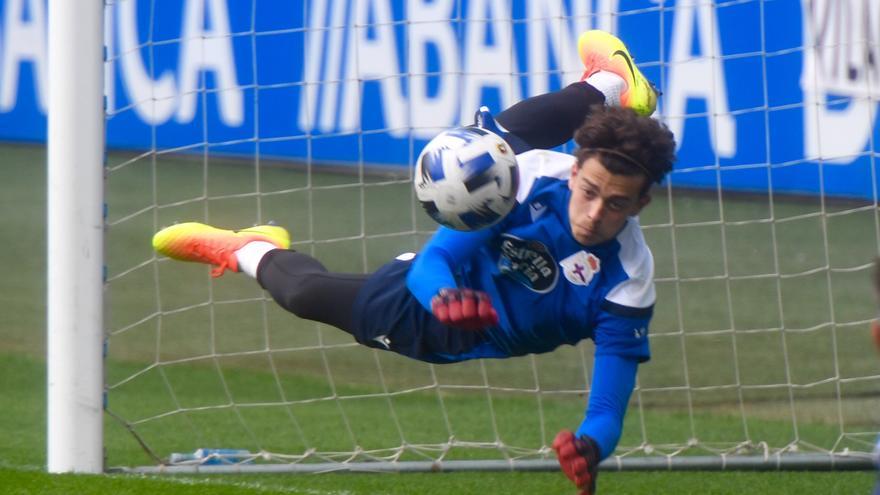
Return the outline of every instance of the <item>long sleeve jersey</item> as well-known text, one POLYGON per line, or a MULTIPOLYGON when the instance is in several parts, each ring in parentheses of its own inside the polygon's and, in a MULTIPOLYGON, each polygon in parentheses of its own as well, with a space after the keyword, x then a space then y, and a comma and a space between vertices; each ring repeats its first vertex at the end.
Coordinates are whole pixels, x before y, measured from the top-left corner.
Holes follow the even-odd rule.
POLYGON ((423 306, 430 311, 430 299, 443 287, 468 287, 488 293, 499 315, 499 325, 488 330, 490 345, 475 349, 472 354, 448 357, 453 360, 486 357, 503 357, 548 352, 563 344, 573 345, 586 338, 594 339, 597 355, 610 354, 644 361, 650 358, 647 330, 654 303, 653 260, 636 218, 630 218, 615 238, 598 245, 587 247, 579 244, 571 235, 568 216, 569 191, 567 181, 573 156, 546 150, 533 150, 518 156, 521 179, 517 206, 502 222, 482 231, 462 232, 440 228, 418 256, 408 277, 408 286, 423 306))
POLYGON ((581 246, 571 234, 568 212, 570 193, 567 181, 573 161, 573 156, 546 150, 532 150, 518 156, 521 184, 515 209, 500 223, 483 231, 459 232, 441 227, 417 257, 408 275, 407 284, 422 306, 430 311, 430 300, 443 287, 467 287, 488 293, 499 315, 499 324, 487 330, 487 342, 461 354, 439 356, 447 362, 478 358, 498 358, 548 352, 563 344, 573 345, 584 339, 592 339, 596 346, 593 378, 588 409, 576 435, 588 435, 598 442, 602 459, 612 453, 619 439, 628 400, 634 387, 638 364, 651 358, 647 335, 655 298, 653 279, 653 259, 636 218, 630 218, 615 238, 595 246, 581 246))

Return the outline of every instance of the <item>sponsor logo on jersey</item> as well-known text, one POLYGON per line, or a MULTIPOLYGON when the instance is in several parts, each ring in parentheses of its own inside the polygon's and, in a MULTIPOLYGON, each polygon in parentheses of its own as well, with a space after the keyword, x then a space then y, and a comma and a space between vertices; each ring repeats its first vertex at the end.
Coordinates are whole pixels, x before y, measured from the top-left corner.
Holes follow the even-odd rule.
POLYGON ((594 254, 581 250, 565 258, 559 263, 562 268, 565 277, 571 284, 585 286, 589 284, 595 275, 600 269, 600 260, 594 254))
POLYGON ((647 330, 648 331, 646 327, 639 327, 635 329, 634 330, 634 336, 636 339, 640 339, 644 338, 647 334, 647 330))
POLYGON ((502 274, 513 279, 533 291, 541 293, 546 293, 553 289, 558 278, 558 270, 554 259, 545 245, 539 241, 521 239, 508 234, 504 234, 500 237, 498 268, 502 274))

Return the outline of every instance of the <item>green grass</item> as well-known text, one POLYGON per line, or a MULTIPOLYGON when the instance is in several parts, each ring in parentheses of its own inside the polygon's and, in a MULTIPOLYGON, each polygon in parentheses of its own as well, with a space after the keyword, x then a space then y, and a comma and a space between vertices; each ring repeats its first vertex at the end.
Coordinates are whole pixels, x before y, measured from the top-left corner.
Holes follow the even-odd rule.
MULTIPOLYGON (((485 473, 477 475, 460 473, 424 474, 335 474, 292 476, 274 475, 253 475, 146 477, 111 475, 74 475, 54 476, 32 471, 0 469, 0 483, 4 484, 4 494, 15 495, 55 493, 134 495, 157 493, 174 493, 180 495, 212 494, 261 495, 273 494, 330 495, 374 495, 378 494, 445 495, 451 493, 463 495, 481 495, 487 493, 570 494, 574 492, 566 480, 556 473, 485 473)), ((872 477, 866 473, 804 473, 798 472, 776 473, 718 473, 682 472, 678 473, 610 473, 602 475, 600 483, 602 493, 620 493, 632 495, 681 494, 721 495, 742 493, 775 494, 821 493, 830 495, 839 494, 869 493, 872 477)))
MULTIPOLYGON (((181 494, 374 494, 383 493, 406 494, 479 494, 495 492, 563 494, 572 493, 569 483, 559 473, 490 473, 276 475, 168 476, 102 475, 48 475, 43 472, 45 436, 43 411, 45 406, 45 369, 39 358, 3 353, 0 357, 0 396, 4 397, 5 414, 0 417, 0 430, 6 440, 0 444, 0 483, 4 494, 88 494, 141 495, 167 492, 181 494)), ((807 491, 834 494, 867 493, 873 481, 873 473, 860 472, 806 473, 802 472, 730 473, 620 473, 608 472, 599 478, 604 493, 650 494, 667 493, 735 494, 747 490, 751 493, 798 494, 807 491)), ((120 438, 108 428, 109 437, 120 438)), ((111 439, 110 448, 117 448, 111 439)))
MULTIPOLYGON (((373 269, 401 251, 417 249, 433 225, 413 206, 409 183, 378 178, 305 173, 274 167, 254 168, 213 160, 206 167, 188 160, 138 161, 118 168, 125 157, 113 155, 108 183, 109 223, 107 238, 109 358, 106 365, 110 408, 160 456, 212 446, 301 454, 312 448, 327 452, 394 448, 405 442, 431 444, 445 441, 452 434, 462 441, 495 442, 531 449, 546 445, 559 428, 576 426, 582 413, 591 362, 589 345, 532 358, 429 368, 398 357, 353 346, 349 337, 333 329, 298 320, 267 301, 251 281, 234 275, 211 281, 204 267, 155 260, 148 243, 155 228, 180 220, 206 220, 231 227, 272 219, 292 229, 297 249, 314 253, 332 269, 358 272, 373 269), (372 397, 387 390, 397 393, 390 398, 372 397), (541 397, 523 391, 540 385, 541 397), (509 391, 482 389, 486 382, 509 391)), ((663 453, 694 438, 699 444, 683 453, 699 455, 748 440, 776 447, 794 444, 867 450, 878 422, 877 361, 868 349, 864 322, 874 315, 865 266, 877 251, 874 214, 843 203, 826 206, 838 215, 819 217, 820 205, 809 201, 775 201, 772 214, 766 199, 727 197, 722 211, 714 197, 676 194, 670 201, 662 190, 641 220, 656 257, 659 301, 652 331, 653 360, 640 371, 641 393, 628 415, 621 445, 632 450, 648 443, 663 453), (791 381, 800 388, 773 387, 791 381), (760 277, 777 271, 786 277, 760 277)), ((2 253, 8 265, 0 282, 0 378, 5 414, 0 417, 0 483, 5 493, 481 493, 490 490, 523 493, 572 493, 570 484, 558 473, 453 473, 417 475, 265 475, 145 477, 131 476, 50 476, 43 474, 45 443, 45 175, 43 150, 5 146, 0 178, 2 253)), ((873 473, 604 473, 599 481, 604 493, 802 493, 867 493, 873 481, 873 473)), ((107 458, 110 466, 150 465, 152 461, 120 422, 108 417, 105 421, 107 458)), ((456 447, 445 458, 500 457, 499 452, 456 447)), ((410 448, 403 458, 417 460, 436 453, 410 448)))

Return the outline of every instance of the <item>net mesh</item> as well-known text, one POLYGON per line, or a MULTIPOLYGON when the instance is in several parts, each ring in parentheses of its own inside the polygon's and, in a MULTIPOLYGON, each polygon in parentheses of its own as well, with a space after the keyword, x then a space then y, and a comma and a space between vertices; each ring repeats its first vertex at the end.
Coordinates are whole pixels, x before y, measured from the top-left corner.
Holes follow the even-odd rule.
MULTIPOLYGON (((154 231, 178 221, 202 221, 230 229, 273 221, 292 230, 293 248, 315 256, 333 271, 371 272, 401 252, 418 250, 435 227, 414 200, 409 166, 424 140, 456 119, 465 122, 482 97, 504 105, 579 78, 575 38, 582 29, 646 26, 657 32, 655 56, 638 59, 646 74, 670 87, 661 99, 659 116, 677 133, 682 160, 640 218, 655 258, 658 301, 650 333, 653 360, 641 368, 616 457, 870 451, 876 437, 878 368, 866 331, 875 310, 868 279, 879 244, 873 133, 856 153, 820 148, 837 123, 828 108, 847 107, 850 127, 873 129, 875 85, 869 72, 859 93, 832 92, 825 55, 835 50, 868 54, 877 44, 864 38, 812 47, 801 38, 787 44, 765 34, 777 22, 775 4, 757 1, 648 3, 628 11, 616 2, 434 2, 430 4, 387 2, 312 0, 293 10, 282 2, 184 1, 182 14, 161 3, 120 0, 106 4, 108 143, 107 188, 107 449, 110 465, 156 464, 200 448, 246 450, 232 462, 281 463, 549 458, 554 433, 582 421, 592 373, 592 343, 523 358, 433 366, 358 346, 344 332, 285 313, 243 274, 210 279, 207 267, 157 258, 149 244, 154 231), (783 119, 801 112, 818 141, 815 154, 795 158, 773 144, 790 132, 783 119), (806 64, 803 102, 777 94, 774 77, 794 57, 806 64), (720 19, 749 15, 745 36, 758 40, 743 50, 721 50, 720 19), (827 191, 842 162, 853 163, 851 181, 871 183, 869 198, 827 191), (747 136, 746 127, 758 129, 754 152, 731 155, 730 130, 747 136), (782 187, 793 173, 817 184, 817 194, 794 194, 782 187), (725 103, 737 84, 751 96, 734 107, 725 103), (457 43, 459 59, 438 60, 448 40, 457 43), (725 69, 740 65, 747 81, 725 81, 725 69), (693 80, 692 101, 675 96, 693 80), (485 43, 493 49, 481 55, 468 43, 485 43), (518 57, 536 46, 526 67, 518 57), (397 46, 397 62, 381 52, 397 46), (468 35, 476 29, 492 42, 468 35), (759 187, 741 187, 743 176, 759 187), (420 90, 427 106, 414 104, 420 90), (367 105, 380 96, 383 106, 367 105), (223 63, 234 59, 233 73, 223 63)), ((806 6, 804 36, 815 36, 815 16, 832 3, 813 2, 806 6)), ((642 41, 629 44, 635 54, 655 50, 642 41)))

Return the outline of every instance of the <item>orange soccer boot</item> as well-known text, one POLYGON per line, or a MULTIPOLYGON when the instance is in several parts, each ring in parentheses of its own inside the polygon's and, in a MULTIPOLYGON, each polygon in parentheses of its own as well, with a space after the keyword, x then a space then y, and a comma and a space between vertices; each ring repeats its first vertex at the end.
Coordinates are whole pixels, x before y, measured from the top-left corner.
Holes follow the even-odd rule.
POLYGON ((257 241, 269 242, 281 249, 288 249, 290 245, 290 236, 286 229, 271 225, 261 225, 236 231, 222 229, 195 222, 189 222, 174 225, 161 230, 153 236, 152 243, 154 250, 170 258, 183 261, 198 262, 214 265, 210 273, 214 277, 219 277, 228 269, 238 272, 238 261, 234 252, 250 242, 257 241))
POLYGON ((650 116, 655 111, 658 93, 656 89, 644 76, 635 64, 625 44, 617 37, 607 32, 599 30, 591 30, 581 34, 578 40, 578 52, 585 68, 582 78, 584 80, 599 71, 607 71, 615 74, 622 78, 627 85, 620 95, 621 106, 629 108, 644 116, 650 116))

